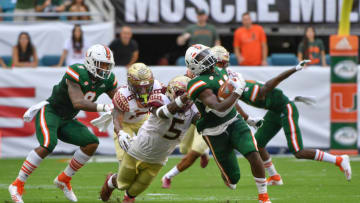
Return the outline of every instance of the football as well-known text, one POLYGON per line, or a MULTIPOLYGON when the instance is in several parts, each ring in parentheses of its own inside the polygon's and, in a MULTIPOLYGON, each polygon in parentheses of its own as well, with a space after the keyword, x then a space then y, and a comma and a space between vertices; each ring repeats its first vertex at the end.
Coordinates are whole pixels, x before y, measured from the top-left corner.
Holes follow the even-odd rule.
POLYGON ((230 96, 232 92, 234 89, 234 88, 229 81, 228 79, 226 82, 222 84, 218 91, 217 95, 219 100, 221 101, 225 99, 230 96))

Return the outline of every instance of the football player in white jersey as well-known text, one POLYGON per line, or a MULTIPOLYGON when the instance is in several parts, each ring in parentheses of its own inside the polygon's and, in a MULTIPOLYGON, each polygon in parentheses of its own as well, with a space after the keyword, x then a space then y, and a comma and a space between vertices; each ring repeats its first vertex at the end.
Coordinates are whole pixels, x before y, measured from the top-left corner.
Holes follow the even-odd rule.
MULTIPOLYGON (((151 94, 155 94, 160 93, 166 89, 160 82, 154 79, 151 69, 143 63, 135 63, 128 68, 127 75, 127 85, 120 87, 117 91, 113 99, 115 119, 113 121, 117 123, 114 124, 116 132, 120 132, 122 134, 127 134, 131 137, 137 134, 139 129, 147 118, 150 107, 148 105, 148 101, 151 94)), ((119 145, 118 138, 118 134, 114 134, 115 147, 117 159, 121 162, 124 152, 119 145)))
MULTIPOLYGON (((176 165, 162 177, 161 182, 162 180, 162 188, 170 189, 171 185, 172 178, 184 171, 188 168, 200 157, 200 167, 205 168, 209 161, 209 149, 207 145, 201 135, 197 131, 195 124, 191 125, 184 138, 181 142, 179 146, 180 152, 185 155, 180 162, 176 165)), ((195 77, 188 69, 185 75, 190 78, 195 77)))
MULTIPOLYGON (((119 145, 126 151, 118 174, 109 174, 107 177, 100 194, 103 201, 107 201, 110 197, 112 192, 115 188, 125 191, 123 203, 134 202, 136 197, 146 189, 151 183, 167 160, 167 158, 173 151, 183 138, 190 125, 199 118, 199 114, 196 108, 189 99, 186 92, 187 84, 190 78, 183 76, 178 76, 171 80, 167 87, 166 93, 151 94, 149 100, 149 106, 151 106, 151 113, 148 119, 139 130, 137 136, 133 138, 124 133, 116 132, 119 136, 119 145)), ((118 125, 115 129, 117 131, 118 125)))

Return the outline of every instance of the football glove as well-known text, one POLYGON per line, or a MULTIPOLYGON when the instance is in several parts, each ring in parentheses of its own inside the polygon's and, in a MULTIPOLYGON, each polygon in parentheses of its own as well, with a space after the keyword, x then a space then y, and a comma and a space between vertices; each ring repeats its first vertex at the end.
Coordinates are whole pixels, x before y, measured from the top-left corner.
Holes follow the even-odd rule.
POLYGON ((97 104, 97 112, 111 112, 114 107, 114 105, 112 104, 97 104))
POLYGON ((122 130, 120 130, 118 134, 118 141, 121 148, 126 152, 127 152, 129 148, 131 143, 131 139, 130 135, 122 130))
POLYGON ((243 77, 239 74, 238 77, 234 77, 233 79, 230 79, 230 83, 234 88, 234 92, 240 96, 241 96, 245 88, 246 84, 246 83, 243 77))
POLYGON ((247 120, 245 121, 247 122, 249 126, 251 126, 255 129, 256 129, 260 128, 263 124, 263 120, 264 121, 262 117, 254 117, 254 118, 249 116, 247 120))
POLYGON ((99 117, 90 121, 92 125, 93 125, 98 128, 100 132, 105 132, 112 121, 112 116, 111 112, 107 112, 105 113, 99 117))
POLYGON ((306 63, 308 63, 312 61, 310 60, 302 60, 302 62, 301 60, 295 68, 297 72, 298 71, 299 71, 303 69, 306 63))

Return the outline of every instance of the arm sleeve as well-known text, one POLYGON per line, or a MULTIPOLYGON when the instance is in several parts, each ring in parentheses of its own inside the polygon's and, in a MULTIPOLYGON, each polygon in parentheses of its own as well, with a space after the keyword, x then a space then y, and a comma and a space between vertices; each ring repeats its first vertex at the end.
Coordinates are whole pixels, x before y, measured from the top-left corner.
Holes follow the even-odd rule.
POLYGON ((301 43, 298 45, 298 48, 297 52, 299 53, 303 53, 303 42, 299 42, 301 43))
POLYGON ((77 67, 73 65, 74 66, 68 66, 68 69, 67 67, 65 75, 64 77, 68 80, 70 80, 76 83, 79 83, 80 85, 80 75, 78 71, 78 68, 77 67))
POLYGON ((267 43, 267 39, 266 34, 264 30, 261 26, 259 26, 260 40, 262 43, 267 43))
POLYGON ((187 88, 188 90, 188 94, 193 101, 197 100, 196 99, 199 95, 204 89, 208 88, 208 84, 201 80, 191 80, 188 84, 187 88))
POLYGON ((133 52, 136 51, 138 51, 138 44, 134 39, 133 41, 133 52))
POLYGON ((241 31, 238 29, 237 29, 234 34, 233 45, 233 47, 240 47, 241 46, 240 33, 241 31))
POLYGON ((69 51, 71 48, 71 44, 72 46, 71 41, 69 38, 67 41, 66 39, 64 46, 64 50, 65 50, 69 51))

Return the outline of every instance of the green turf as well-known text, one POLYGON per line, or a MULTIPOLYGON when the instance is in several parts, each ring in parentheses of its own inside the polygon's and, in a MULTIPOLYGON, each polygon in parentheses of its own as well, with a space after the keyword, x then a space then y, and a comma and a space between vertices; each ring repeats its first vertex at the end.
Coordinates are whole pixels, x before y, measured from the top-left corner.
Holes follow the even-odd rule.
MULTIPOLYGON (((267 188, 273 203, 280 202, 286 203, 293 202, 317 203, 322 202, 333 202, 335 203, 344 202, 350 203, 355 202, 360 202, 360 178, 357 172, 360 171, 360 162, 356 161, 352 162, 353 177, 351 182, 346 181, 344 175, 340 172, 338 168, 328 163, 320 163, 313 161, 299 161, 293 158, 273 158, 273 161, 277 168, 278 172, 282 175, 284 182, 284 186, 274 186, 267 188)), ((160 179, 164 173, 180 160, 179 158, 171 158, 167 164, 162 170, 150 187, 135 200, 138 202, 220 202, 224 203, 247 202, 257 202, 257 190, 249 169, 248 163, 242 158, 240 158, 241 177, 236 190, 230 190, 224 185, 214 161, 212 159, 206 169, 201 169, 197 161, 192 168, 174 178, 171 190, 161 189, 160 179)), ((65 168, 66 164, 62 159, 53 159, 46 159, 36 171, 29 178, 25 187, 26 191, 23 198, 26 203, 30 202, 34 203, 47 202, 67 202, 64 197, 62 191, 55 188, 52 184, 53 179, 65 168)), ((73 188, 80 202, 101 202, 98 198, 100 189, 107 173, 111 171, 116 171, 117 167, 117 163, 87 163, 74 177, 72 181, 73 188)), ((7 189, 8 185, 14 180, 22 163, 23 159, 2 159, 0 163, 0 202, 11 202, 7 189)), ((122 196, 122 192, 116 191, 109 202, 121 202, 122 196)))

